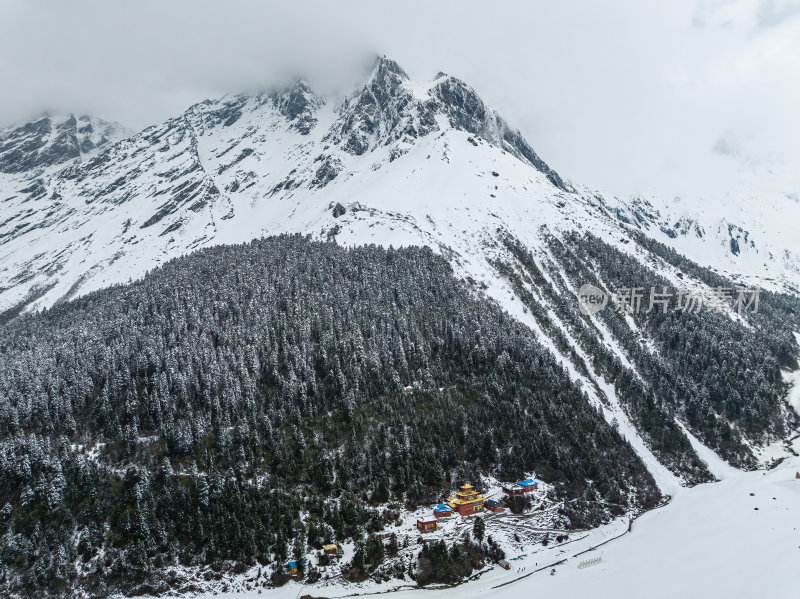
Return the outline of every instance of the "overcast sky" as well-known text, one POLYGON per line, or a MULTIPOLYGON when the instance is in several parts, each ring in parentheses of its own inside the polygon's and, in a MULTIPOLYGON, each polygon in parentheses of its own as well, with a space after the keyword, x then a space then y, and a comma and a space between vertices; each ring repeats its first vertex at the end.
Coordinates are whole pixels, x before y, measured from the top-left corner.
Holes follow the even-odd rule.
POLYGON ((796 186, 800 173, 800 0, 647 0, 484 2, 454 1, 350 2, 283 2, 171 0, 124 2, 0 0, 0 127, 44 111, 90 112, 137 129, 183 111, 190 103, 231 92, 267 87, 291 75, 304 75, 321 90, 346 89, 357 83, 375 54, 384 54, 398 61, 414 79, 428 80, 441 70, 465 80, 519 129, 541 156, 570 180, 621 194, 637 193, 686 194, 711 186, 733 185, 728 175, 743 167, 758 171, 763 180, 778 179, 782 187, 796 186))

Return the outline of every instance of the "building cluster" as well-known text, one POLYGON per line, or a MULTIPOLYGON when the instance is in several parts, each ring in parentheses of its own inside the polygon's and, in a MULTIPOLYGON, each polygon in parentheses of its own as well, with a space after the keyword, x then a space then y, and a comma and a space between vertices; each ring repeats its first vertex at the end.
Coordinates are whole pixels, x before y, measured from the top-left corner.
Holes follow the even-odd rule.
MULTIPOLYGON (((500 513, 504 512, 506 508, 504 504, 499 501, 487 498, 485 494, 478 491, 469 483, 465 483, 446 501, 433 506, 432 514, 418 518, 416 522, 417 529, 422 533, 436 530, 438 521, 443 518, 449 518, 456 514, 463 516, 469 516, 483 512, 500 513)), ((537 490, 539 486, 538 482, 531 478, 511 483, 504 484, 501 489, 509 497, 524 495, 537 490)), ((295 560, 287 562, 287 570, 289 574, 295 576, 300 574, 306 566, 305 562, 301 560, 295 560)), ((322 547, 324 554, 338 558, 343 555, 342 547, 337 544, 329 544, 322 547)), ((373 534, 376 538, 384 540, 390 537, 392 533, 384 530, 373 534)))
MULTIPOLYGON (((494 513, 502 513, 505 509, 505 505, 498 501, 488 498, 483 494, 479 492, 470 484, 466 483, 445 502, 435 505, 430 516, 424 516, 417 519, 417 527, 420 532, 428 532, 436 529, 437 521, 443 518, 448 518, 456 514, 463 516, 469 516, 486 511, 494 513)), ((502 488, 505 494, 510 497, 522 495, 538 490, 539 483, 531 478, 511 483, 504 484, 502 488)))
MULTIPOLYGON (((301 559, 291 560, 286 563, 286 570, 289 575, 294 576, 298 576, 303 573, 307 565, 305 561, 301 559)), ((336 543, 326 544, 322 546, 322 553, 327 556, 335 558, 341 558, 343 555, 343 550, 341 546, 336 543)))

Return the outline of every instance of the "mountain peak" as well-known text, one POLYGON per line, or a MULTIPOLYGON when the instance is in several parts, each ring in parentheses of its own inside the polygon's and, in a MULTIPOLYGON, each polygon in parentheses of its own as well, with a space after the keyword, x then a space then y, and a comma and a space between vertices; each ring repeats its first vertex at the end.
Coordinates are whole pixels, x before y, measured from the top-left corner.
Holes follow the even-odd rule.
POLYGON ((487 105, 473 88, 458 78, 439 72, 428 94, 439 102, 452 127, 477 135, 494 145, 510 152, 520 160, 528 163, 547 176, 551 183, 564 191, 571 192, 572 188, 548 165, 539 157, 526 141, 518 130, 513 130, 498 113, 487 105))
POLYGON ((436 129, 436 125, 432 118, 420 120, 420 106, 409 89, 404 84, 409 81, 408 75, 396 62, 383 56, 378 58, 364 87, 354 95, 348 98, 340 108, 340 117, 326 138, 341 146, 344 151, 352 155, 360 155, 371 149, 406 137, 415 138, 436 129))
POLYGON ((455 77, 439 72, 427 90, 427 96, 410 86, 408 75, 395 61, 383 56, 377 59, 370 76, 362 89, 346 100, 340 109, 340 117, 325 138, 352 155, 360 155, 377 147, 398 142, 407 143, 438 130, 437 115, 445 116, 452 128, 468 132, 509 153, 543 173, 553 185, 564 191, 571 192, 573 188, 538 156, 517 130, 513 130, 500 115, 486 104, 472 87, 455 77))
POLYGON ((316 124, 315 112, 325 102, 315 94, 305 80, 298 78, 292 86, 281 92, 277 92, 273 97, 273 102, 283 116, 290 122, 291 126, 302 134, 307 135, 316 124))
POLYGON ((370 82, 377 79, 384 79, 388 77, 396 77, 402 80, 409 80, 409 76, 396 61, 388 58, 385 55, 377 57, 370 76, 369 79, 370 82))
POLYGON ((131 133, 117 122, 111 122, 85 115, 78 117, 71 113, 56 115, 44 112, 29 122, 9 127, 0 132, 0 172, 14 173, 61 164, 84 156, 107 144, 127 137, 131 133))
POLYGON ((371 96, 370 101, 375 101, 382 106, 392 101, 393 98, 399 95, 408 95, 407 91, 403 89, 403 84, 409 81, 407 73, 394 61, 383 56, 378 58, 369 77, 360 95, 362 101, 367 96, 371 96))

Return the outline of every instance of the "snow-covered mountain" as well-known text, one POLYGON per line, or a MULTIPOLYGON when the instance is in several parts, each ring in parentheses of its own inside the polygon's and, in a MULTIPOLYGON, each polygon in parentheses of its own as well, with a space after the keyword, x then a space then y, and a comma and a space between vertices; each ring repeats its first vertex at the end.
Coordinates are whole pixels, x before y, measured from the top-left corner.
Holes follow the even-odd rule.
POLYGON ((742 283, 777 290, 785 290, 797 293, 800 288, 800 237, 796 224, 800 219, 800 199, 796 193, 784 191, 792 186, 773 188, 746 177, 736 186, 737 192, 723 191, 711 196, 694 198, 676 197, 668 201, 663 197, 635 197, 617 204, 618 216, 645 231, 647 235, 664 243, 697 262, 714 269, 742 283))
POLYGON ((45 117, 0 133, 0 198, 3 216, 0 225, 0 310, 29 303, 35 308, 138 276, 163 261, 201 246, 247 240, 270 232, 296 231, 335 236, 342 242, 429 243, 453 253, 466 276, 481 276, 483 250, 477 247, 498 228, 507 228, 527 244, 537 241, 541 225, 555 231, 579 224, 615 242, 633 225, 700 262, 720 269, 795 287, 800 283, 792 237, 773 238, 771 231, 737 210, 729 216, 636 198, 627 202, 586 189, 575 189, 539 158, 530 145, 465 83, 441 73, 429 84, 413 84, 396 62, 381 58, 363 88, 342 99, 320 98, 303 81, 282 92, 227 97, 194 105, 183 114, 114 144, 129 133, 118 125, 87 117, 45 117))
MULTIPOLYGON (((501 201, 500 180, 513 184, 512 201, 533 207, 535 196, 565 194, 566 185, 505 122, 482 102, 472 89, 456 79, 442 75, 429 85, 414 86, 395 62, 381 59, 364 88, 338 103, 317 97, 303 81, 282 92, 251 96, 237 96, 193 106, 182 115, 134 136, 91 160, 52 171, 18 171, 3 177, 2 269, 3 306, 8 307, 29 296, 49 289, 35 306, 45 306, 66 297, 138 276, 159 262, 203 245, 244 240, 267 233, 292 230, 328 233, 336 224, 348 241, 360 241, 352 222, 368 220, 373 228, 362 241, 454 243, 435 222, 444 218, 462 219, 470 209, 482 211, 501 201), (396 188, 411 177, 417 182, 413 200, 396 188), (441 191, 466 175, 467 179, 457 195, 441 191), (502 177, 492 177, 493 164, 509 163, 502 177), (341 203, 348 217, 333 216, 332 204, 341 203), (527 192, 518 183, 537 186, 527 192), (459 154, 469 147, 469 161, 459 154), (487 180, 476 186, 476 175, 487 180), (393 239, 381 239, 391 230, 393 239)), ((20 165, 39 162, 42 151, 37 147, 15 162, 20 165)))
MULTIPOLYGON (((720 225, 711 217, 678 214, 640 198, 627 202, 569 183, 543 161, 521 135, 462 81, 442 73, 426 84, 412 82, 397 63, 381 57, 363 86, 343 98, 320 98, 303 80, 284 90, 205 101, 167 121, 110 144, 121 129, 95 120, 47 118, 3 133, 0 157, 0 311, 6 319, 21 311, 43 308, 76 296, 139 277, 157 265, 202 247, 240 242, 275 233, 299 232, 345 244, 428 245, 449 259, 456 273, 532 328, 608 418, 619 424, 665 490, 695 470, 686 465, 667 468, 653 453, 655 444, 620 402, 615 389, 597 369, 586 368, 595 359, 558 303, 574 300, 579 284, 563 275, 569 258, 558 254, 558 247, 575 247, 575 234, 589 233, 615 251, 654 271, 672 285, 707 288, 708 282, 648 249, 638 234, 667 243, 703 265, 712 266, 728 276, 747 275, 746 281, 778 287, 799 286, 800 274, 793 262, 794 250, 762 229, 748 230, 734 214, 720 225)), ((748 458, 731 449, 728 458, 752 465, 761 448, 777 438, 772 433, 742 437, 754 453, 748 458)), ((634 369, 629 351, 597 322, 607 352, 634 369)))
POLYGON ((111 144, 133 133, 117 123, 109 122, 89 116, 59 115, 45 114, 33 121, 4 129, 0 133, 0 173, 31 173, 43 168, 61 165, 79 159, 84 160, 104 146, 111 144))
POLYGON ((120 126, 87 117, 47 117, 0 133, 0 194, 3 215, 0 230, 0 310, 30 302, 30 308, 40 308, 82 293, 138 277, 159 263, 202 246, 240 241, 275 232, 296 231, 335 237, 344 243, 426 243, 450 252, 465 275, 482 280, 490 240, 498 228, 507 229, 527 245, 536 245, 542 225, 555 232, 582 226, 615 243, 635 226, 702 263, 733 273, 767 277, 795 286, 800 282, 790 239, 773 239, 749 219, 705 217, 638 199, 624 201, 568 184, 536 154, 529 144, 465 83, 441 73, 429 84, 414 84, 394 61, 382 58, 363 87, 343 99, 318 98, 304 81, 280 92, 227 97, 197 104, 181 115, 113 144, 128 133, 120 126))

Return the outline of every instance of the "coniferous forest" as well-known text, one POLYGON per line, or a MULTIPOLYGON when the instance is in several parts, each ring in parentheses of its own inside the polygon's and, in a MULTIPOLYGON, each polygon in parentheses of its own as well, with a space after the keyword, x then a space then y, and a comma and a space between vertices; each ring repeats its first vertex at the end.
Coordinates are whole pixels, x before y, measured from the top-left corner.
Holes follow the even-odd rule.
MULTIPOLYGON (((800 329, 800 300, 793 296, 761 290, 758 311, 747 310, 733 319, 729 313, 706 306, 700 312, 655 309, 649 312, 642 311, 632 316, 639 334, 635 334, 623 315, 613 310, 602 311, 598 316, 624 347, 634 363, 638 376, 616 364, 612 367, 604 365, 630 410, 637 415, 643 429, 651 429, 655 438, 660 430, 669 430, 652 414, 667 413, 672 422, 677 414, 702 442, 734 465, 747 469, 757 466, 751 445, 762 445, 781 440, 798 422, 797 415, 782 402, 788 389, 780 371, 798 369, 798 347, 792 331, 800 329)), ((634 239, 653 255, 649 268, 636 259, 590 234, 580 237, 573 233, 564 245, 553 241, 551 247, 560 258, 564 270, 575 280, 605 282, 605 286, 612 288, 643 286, 647 289, 674 290, 678 286, 665 275, 676 266, 685 278, 695 278, 712 289, 733 289, 736 283, 690 261, 663 245, 638 234, 634 239)), ((667 437, 655 441, 663 446, 677 446, 678 442, 667 437)), ((602 352, 595 345, 592 352, 598 362, 603 362, 602 352)))
MULTIPOLYGON (((800 300, 793 296, 760 289, 760 308, 738 314, 705 306, 696 312, 676 310, 674 298, 669 309, 647 310, 647 297, 638 312, 617 309, 612 305, 592 317, 579 313, 575 290, 589 282, 611 294, 616 289, 637 287, 675 294, 680 286, 703 285, 708 289, 736 289, 737 283, 697 264, 639 233, 633 236, 647 260, 638 259, 590 234, 570 233, 563 242, 543 231, 549 254, 540 267, 528 249, 511 235, 502 239, 511 259, 493 264, 509 282, 544 331, 581 374, 591 374, 612 385, 628 416, 659 461, 690 484, 714 480, 676 421, 681 420, 695 436, 731 464, 749 470, 758 464, 752 448, 780 441, 799 424, 797 415, 784 401, 788 388, 781 371, 798 369, 798 346, 792 331, 800 329, 800 300), (629 364, 608 348, 609 339, 618 346, 629 364), (564 325, 564 331, 553 324, 553 314, 564 325), (585 352, 586 361, 576 353, 576 346, 585 352), (666 275, 673 269, 673 281, 666 275)), ((597 391, 602 400, 607 395, 598 386, 597 391)))
POLYGON ((387 249, 371 246, 349 249, 296 236, 281 236, 240 245, 209 248, 167 263, 136 283, 106 289, 32 315, 22 315, 0 328, 0 590, 34 595, 167 590, 172 582, 159 574, 172 565, 235 568, 258 564, 269 568, 333 540, 358 539, 394 518, 385 505, 418 505, 440 499, 455 483, 489 473, 510 480, 532 471, 554 485, 556 497, 569 501, 563 515, 577 526, 595 525, 624 510, 652 507, 661 496, 643 463, 527 328, 456 279, 446 261, 426 248, 387 249))

